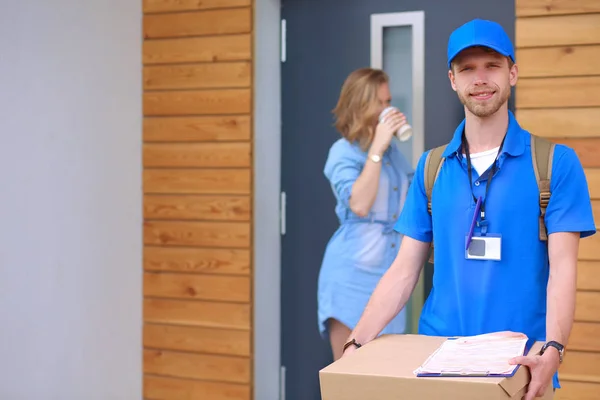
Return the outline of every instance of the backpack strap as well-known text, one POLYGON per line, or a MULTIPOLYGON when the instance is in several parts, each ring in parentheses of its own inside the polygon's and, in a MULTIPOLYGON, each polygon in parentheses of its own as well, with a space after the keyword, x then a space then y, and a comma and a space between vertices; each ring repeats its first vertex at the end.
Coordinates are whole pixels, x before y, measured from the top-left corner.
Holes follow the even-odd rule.
POLYGON ((445 160, 442 155, 447 145, 443 145, 435 148, 431 150, 428 154, 425 162, 424 181, 428 204, 427 205, 428 211, 431 216, 431 200, 433 188, 434 183, 438 176, 444 161, 445 160))
POLYGON ((548 140, 531 134, 531 153, 534 170, 539 191, 539 204, 540 208, 539 225, 539 238, 542 242, 548 240, 547 230, 545 224, 545 217, 546 211, 551 195, 551 182, 552 166, 555 144, 548 140))
MULTIPOLYGON (((546 242, 548 238, 545 222, 546 209, 549 203, 551 195, 551 181, 552 167, 555 143, 538 136, 531 135, 531 152, 534 171, 539 191, 539 205, 540 209, 539 224, 539 239, 546 242)), ((425 162, 424 179, 425 190, 427 197, 427 206, 429 214, 432 215, 432 207, 431 209, 433 187, 445 160, 442 155, 445 150, 447 145, 443 145, 432 149, 428 154, 425 162)), ((432 240, 429 262, 433 264, 433 242, 432 240)))
MULTIPOLYGON (((432 149, 428 154, 425 161, 424 180, 424 184, 427 197, 427 205, 428 213, 432 215, 431 203, 433 187, 445 159, 441 156, 445 150, 447 145, 443 145, 432 149)), ((434 256, 433 247, 433 240, 431 244, 429 263, 433 263, 434 256)))

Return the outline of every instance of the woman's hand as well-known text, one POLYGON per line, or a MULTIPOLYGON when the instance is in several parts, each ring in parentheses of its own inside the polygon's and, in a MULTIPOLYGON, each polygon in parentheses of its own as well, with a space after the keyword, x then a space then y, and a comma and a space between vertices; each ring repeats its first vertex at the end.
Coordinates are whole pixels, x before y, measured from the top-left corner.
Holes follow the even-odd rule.
POLYGON ((379 122, 376 128, 374 138, 371 147, 371 152, 375 154, 382 155, 387 149, 393 136, 401 126, 406 123, 406 116, 398 110, 394 109, 385 115, 381 122, 379 122))

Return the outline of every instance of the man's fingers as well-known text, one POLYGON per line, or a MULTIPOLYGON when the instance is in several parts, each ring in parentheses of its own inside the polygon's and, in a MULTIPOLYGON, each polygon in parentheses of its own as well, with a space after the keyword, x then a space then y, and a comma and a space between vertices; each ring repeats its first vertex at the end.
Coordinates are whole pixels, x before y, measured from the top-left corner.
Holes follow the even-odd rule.
POLYGON ((516 365, 516 364, 520 364, 528 366, 531 366, 535 364, 535 360, 529 357, 525 356, 519 356, 513 358, 509 360, 509 364, 516 365))
POLYGON ((527 393, 523 399, 524 400, 534 400, 537 395, 541 386, 540 384, 534 381, 531 381, 528 387, 527 393))
POLYGON ((536 381, 531 381, 528 387, 527 393, 523 399, 524 400, 533 400, 537 397, 542 397, 545 393, 545 389, 544 385, 536 381))
POLYGON ((543 397, 546 391, 546 387, 542 385, 541 385, 537 393, 537 397, 543 397))

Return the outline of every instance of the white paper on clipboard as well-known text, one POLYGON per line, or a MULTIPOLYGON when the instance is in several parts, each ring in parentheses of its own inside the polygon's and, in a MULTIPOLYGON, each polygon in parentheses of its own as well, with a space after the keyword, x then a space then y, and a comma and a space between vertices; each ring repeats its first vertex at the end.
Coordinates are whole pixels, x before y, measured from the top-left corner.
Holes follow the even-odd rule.
POLYGON ((512 374, 518 366, 509 364, 510 358, 524 355, 528 337, 521 333, 504 331, 481 335, 448 339, 415 371, 415 375, 463 376, 500 376, 512 374))

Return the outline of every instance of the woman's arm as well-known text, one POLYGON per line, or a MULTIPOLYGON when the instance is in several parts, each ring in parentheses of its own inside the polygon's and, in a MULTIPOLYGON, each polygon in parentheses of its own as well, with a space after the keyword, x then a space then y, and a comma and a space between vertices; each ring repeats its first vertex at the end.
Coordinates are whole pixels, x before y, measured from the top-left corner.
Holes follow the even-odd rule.
POLYGON ((387 149, 395 132, 406 122, 405 116, 400 112, 396 110, 386 116, 385 120, 378 124, 375 133, 364 168, 352 187, 352 191, 349 203, 350 209, 356 214, 362 217, 368 215, 375 200, 377 195, 383 154, 387 149), (375 162, 370 157, 374 155, 379 156, 379 161, 375 162))

